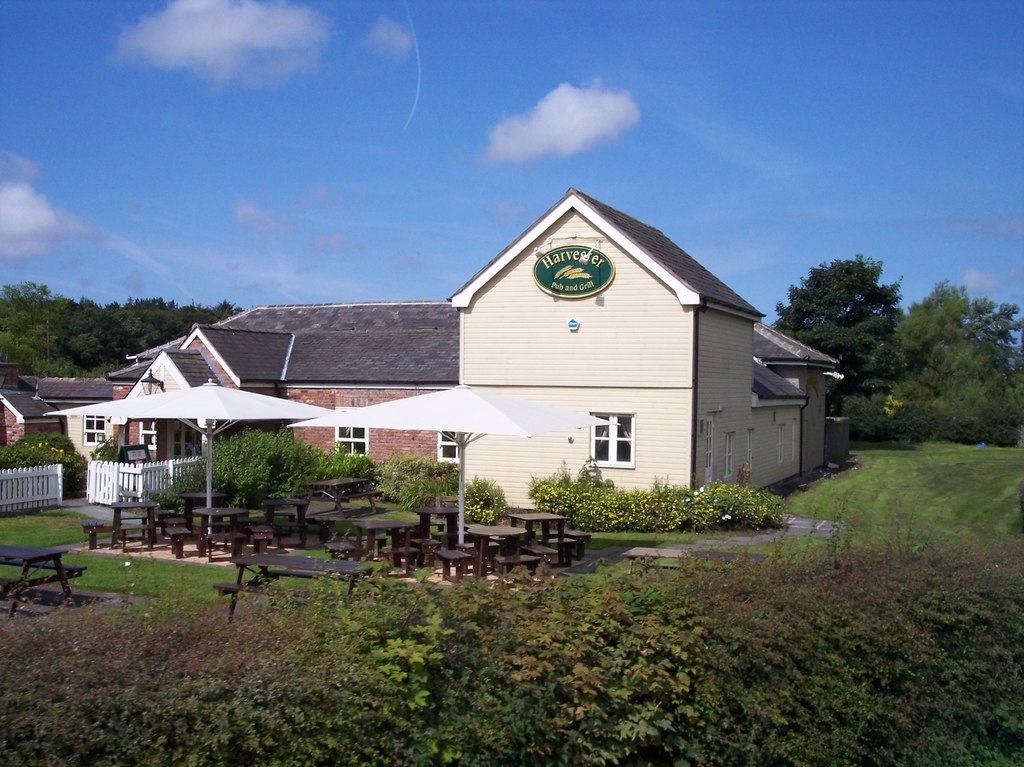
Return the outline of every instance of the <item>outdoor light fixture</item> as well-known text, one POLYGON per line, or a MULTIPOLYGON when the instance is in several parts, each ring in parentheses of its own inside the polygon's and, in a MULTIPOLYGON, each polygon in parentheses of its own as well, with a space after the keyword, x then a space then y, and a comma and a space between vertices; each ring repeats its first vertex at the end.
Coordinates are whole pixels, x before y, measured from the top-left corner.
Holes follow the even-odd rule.
POLYGON ((143 385, 145 394, 150 395, 155 393, 158 388, 162 393, 165 389, 164 383, 161 380, 156 378, 151 369, 143 379, 139 382, 143 385))

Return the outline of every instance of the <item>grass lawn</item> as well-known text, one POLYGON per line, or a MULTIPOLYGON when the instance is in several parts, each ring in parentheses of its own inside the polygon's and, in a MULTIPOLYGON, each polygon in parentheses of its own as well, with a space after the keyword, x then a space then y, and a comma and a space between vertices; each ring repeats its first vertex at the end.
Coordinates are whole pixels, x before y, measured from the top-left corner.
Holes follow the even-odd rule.
POLYGON ((787 510, 794 515, 845 522, 853 541, 879 545, 896 537, 956 539, 984 544, 1016 538, 1021 534, 1020 488, 1024 478, 1024 449, 1001 448, 932 443, 916 446, 865 443, 853 445, 852 452, 858 466, 787 499, 787 510))
MULTIPOLYGON (((931 443, 915 447, 887 444, 857 444, 852 450, 857 466, 786 499, 787 511, 795 515, 843 522, 847 543, 875 545, 942 538, 984 543, 1011 539, 1021 535, 1022 519, 1019 504, 1020 483, 1024 482, 1024 450, 931 443)), ((185 598, 199 605, 219 600, 211 585, 234 577, 230 568, 161 561, 135 555, 127 567, 125 557, 74 552, 66 555, 65 562, 89 568, 76 582, 81 589, 139 595, 158 599, 162 597, 185 598)), ((36 514, 0 518, 0 542, 44 547, 84 542, 82 515, 66 510, 52 510, 36 514)), ((704 538, 728 538, 731 534, 718 532, 701 535, 690 533, 595 533, 587 548, 597 550, 611 546, 659 546, 670 543, 688 543, 704 538)), ((386 517, 414 520, 414 515, 391 510, 386 517)), ((780 544, 767 543, 747 550, 771 551, 780 544)), ((321 549, 310 546, 309 556, 325 556, 321 549)))

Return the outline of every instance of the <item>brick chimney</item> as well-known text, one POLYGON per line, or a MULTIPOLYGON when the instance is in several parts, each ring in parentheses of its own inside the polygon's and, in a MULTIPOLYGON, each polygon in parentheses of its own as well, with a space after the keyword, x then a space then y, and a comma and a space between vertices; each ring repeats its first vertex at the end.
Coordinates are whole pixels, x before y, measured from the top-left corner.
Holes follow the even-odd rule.
POLYGON ((14 388, 18 385, 18 363, 0 361, 0 386, 14 388))

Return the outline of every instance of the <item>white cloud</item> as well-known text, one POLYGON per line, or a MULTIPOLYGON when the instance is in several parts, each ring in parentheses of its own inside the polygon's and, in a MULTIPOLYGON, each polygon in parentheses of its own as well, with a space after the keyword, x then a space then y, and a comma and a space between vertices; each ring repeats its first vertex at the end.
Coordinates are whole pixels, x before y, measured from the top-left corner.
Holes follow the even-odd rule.
POLYGON ((254 230, 267 235, 276 235, 288 233, 293 229, 292 222, 287 218, 262 209, 253 202, 244 199, 240 199, 235 203, 234 212, 236 223, 244 228, 254 230))
POLYGON ((62 241, 86 235, 89 230, 72 215, 53 206, 28 183, 22 181, 0 182, 0 259, 13 260, 45 255, 62 241))
POLYGON ((372 49, 377 52, 395 59, 402 59, 409 55, 413 47, 413 38, 411 33, 404 27, 398 23, 385 17, 380 17, 365 39, 366 44, 372 49))
POLYGON ((175 0, 158 13, 144 17, 123 32, 118 42, 118 55, 126 59, 135 59, 165 70, 188 70, 219 85, 238 80, 248 85, 259 85, 268 81, 279 80, 297 72, 313 68, 321 47, 328 37, 328 25, 326 19, 312 10, 284 2, 267 3, 254 0, 175 0))
POLYGON ((604 89, 597 81, 588 87, 579 88, 563 83, 545 96, 528 112, 510 117, 490 130, 490 143, 486 151, 487 158, 495 162, 522 162, 546 155, 570 156, 614 139, 633 127, 639 121, 640 111, 629 93, 624 91, 616 92, 604 89))
POLYGON ((975 269, 968 269, 964 274, 961 280, 962 285, 966 288, 969 293, 984 294, 994 291, 999 285, 999 279, 996 275, 989 273, 985 273, 975 269))
POLYGON ((969 293, 985 295, 999 292, 1008 286, 1020 280, 1024 271, 1019 267, 1012 267, 1003 275, 985 272, 972 268, 967 270, 961 279, 961 284, 969 293))

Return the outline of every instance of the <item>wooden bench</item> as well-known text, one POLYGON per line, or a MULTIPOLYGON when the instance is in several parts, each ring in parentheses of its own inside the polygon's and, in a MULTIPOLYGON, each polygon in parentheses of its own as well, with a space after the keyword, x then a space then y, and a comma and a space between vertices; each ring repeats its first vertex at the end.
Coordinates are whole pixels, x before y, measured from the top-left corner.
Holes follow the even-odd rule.
POLYGON ((537 566, 541 560, 541 556, 535 556, 527 554, 517 554, 519 555, 501 556, 495 556, 494 561, 497 575, 504 575, 508 573, 513 569, 517 567, 525 567, 532 573, 536 571, 537 566))
POLYGON ((228 594, 236 594, 245 592, 256 593, 262 591, 262 585, 253 583, 232 583, 223 582, 214 584, 214 587, 220 596, 224 596, 228 594))
POLYGON ((591 541, 592 533, 576 530, 564 530, 562 540, 568 539, 574 541, 575 551, 575 558, 583 560, 585 552, 585 545, 591 541))
POLYGON ((185 525, 179 526, 168 526, 165 531, 165 536, 169 538, 172 551, 176 559, 182 559, 184 556, 184 544, 196 540, 194 535, 185 525))
POLYGON ((306 516, 307 523, 318 525, 318 535, 320 543, 326 543, 330 540, 335 522, 345 519, 347 516, 344 512, 338 511, 326 511, 306 516))
POLYGON ((354 499, 365 499, 369 501, 372 508, 376 511, 375 503, 383 499, 383 495, 382 491, 372 490, 374 491, 368 491, 346 494, 344 497, 346 501, 350 501, 354 499))
POLYGON ((646 567, 662 569, 674 569, 680 567, 683 559, 689 557, 689 550, 674 548, 634 547, 624 552, 622 556, 630 561, 630 572, 633 572, 634 565, 638 560, 642 560, 646 567))
POLYGON ((548 564, 552 564, 553 559, 557 561, 561 564, 561 559, 558 550, 545 545, 537 544, 522 546, 521 551, 526 554, 536 556, 540 558, 548 564))
POLYGON ((126 551, 129 543, 144 543, 147 549, 151 551, 154 549, 154 543, 156 535, 156 530, 154 525, 144 524, 142 525, 128 527, 122 526, 119 535, 122 551, 126 551))
POLYGON ((337 539, 324 544, 325 552, 333 559, 349 559, 356 550, 355 544, 346 539, 337 539))
POLYGON ((197 541, 200 556, 206 556, 209 562, 213 562, 214 548, 219 545, 230 546, 230 556, 235 557, 240 556, 246 537, 243 532, 228 532, 200 533, 197 541))
POLYGON ((270 543, 275 537, 275 531, 273 527, 268 525, 250 525, 248 528, 248 537, 252 544, 254 553, 265 553, 269 547, 270 543))
POLYGON ((442 576, 444 580, 461 580, 466 573, 466 568, 469 563, 473 561, 474 556, 467 552, 441 548, 436 553, 436 557, 441 560, 442 564, 443 572, 442 576), (452 571, 453 567, 455 572, 454 579, 452 576, 452 571))
POLYGON ((114 527, 103 522, 98 521, 82 522, 83 532, 87 534, 89 538, 89 549, 92 550, 98 547, 97 535, 114 532, 114 527))

